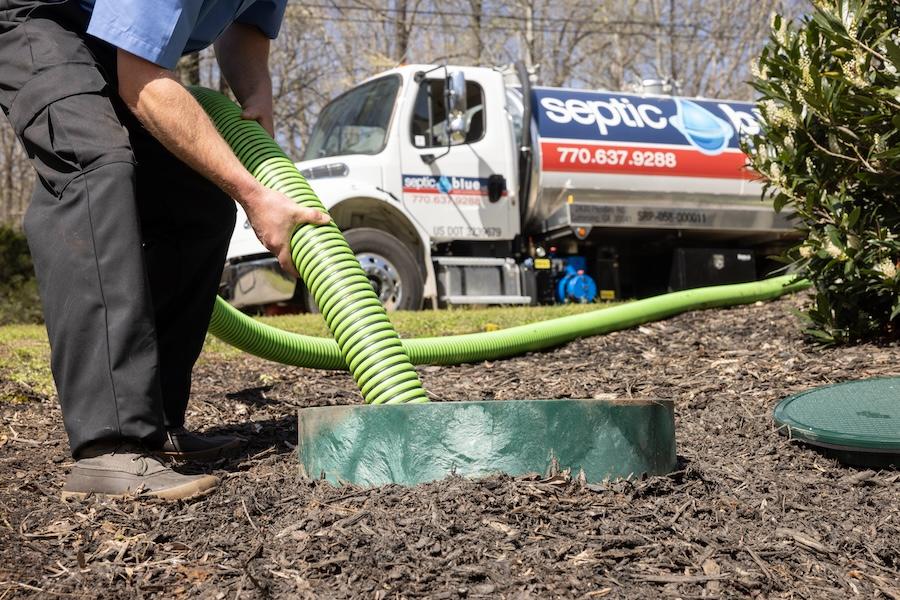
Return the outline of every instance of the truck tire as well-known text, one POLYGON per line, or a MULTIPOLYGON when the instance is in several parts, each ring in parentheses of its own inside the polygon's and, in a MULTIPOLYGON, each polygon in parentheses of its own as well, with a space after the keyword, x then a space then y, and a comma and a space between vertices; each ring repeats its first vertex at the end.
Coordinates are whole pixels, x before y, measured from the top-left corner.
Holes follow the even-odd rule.
MULTIPOLYGON (((415 257, 408 247, 392 235, 379 229, 367 228, 355 228, 344 232, 345 238, 359 260, 380 299, 388 311, 399 310, 419 310, 422 306, 424 280, 415 257)), ((315 302, 308 290, 304 289, 307 309, 311 312, 318 312, 315 302)))

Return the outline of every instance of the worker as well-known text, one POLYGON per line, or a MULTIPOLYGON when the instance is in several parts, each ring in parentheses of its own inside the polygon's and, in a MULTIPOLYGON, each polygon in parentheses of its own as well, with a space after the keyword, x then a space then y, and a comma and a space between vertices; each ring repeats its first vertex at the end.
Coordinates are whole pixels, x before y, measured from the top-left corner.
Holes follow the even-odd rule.
POLYGON ((239 162, 190 93, 181 84, 173 71, 180 56, 214 44, 218 66, 247 117, 273 134, 272 84, 267 64, 270 42, 277 34, 288 0, 0 0, 0 103, 39 176, 24 224, 35 267, 51 349, 51 366, 75 463, 63 486, 62 497, 149 495, 172 500, 207 494, 219 483, 211 474, 185 475, 171 468, 171 459, 212 459, 236 448, 237 438, 199 435, 184 428, 192 369, 202 347, 236 214, 233 199, 242 205, 257 236, 288 272, 296 273, 290 259, 289 237, 299 223, 326 224, 329 218, 259 184, 239 162))

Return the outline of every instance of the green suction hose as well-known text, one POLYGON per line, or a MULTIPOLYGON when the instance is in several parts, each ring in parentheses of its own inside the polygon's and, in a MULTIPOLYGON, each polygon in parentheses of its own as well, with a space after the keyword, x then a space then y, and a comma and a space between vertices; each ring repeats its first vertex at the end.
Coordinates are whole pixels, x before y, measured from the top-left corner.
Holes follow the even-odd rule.
MULTIPOLYGON (((771 299, 808 288, 810 283, 789 274, 758 282, 718 286, 675 292, 577 315, 569 316, 488 333, 402 340, 402 345, 414 364, 452 364, 497 359, 553 347, 578 338, 624 329, 691 310, 751 303, 771 299)), ((311 368, 332 369, 347 369, 335 340, 291 333, 266 325, 247 316, 218 297, 208 331, 224 341, 251 354, 280 363, 311 368)))
MULTIPOLYGON (((574 339, 618 330, 692 310, 749 303, 770 299, 807 288, 810 283, 789 274, 760 282, 710 287, 671 293, 609 308, 493 332, 444 337, 400 340, 351 249, 334 223, 323 226, 304 225, 297 229, 291 240, 292 257, 335 339, 320 338, 285 332, 251 319, 218 297, 208 330, 224 341, 244 351, 274 361, 301 367, 350 370, 367 403, 424 402, 428 400, 412 364, 452 364, 502 358, 556 346, 574 339)), ((191 90, 242 163, 261 183, 284 194, 307 207, 326 210, 296 167, 257 123, 240 118, 241 110, 223 95, 200 87, 191 90)))
MULTIPOLYGON (((386 403, 427 402, 427 397, 416 372, 368 279, 334 222, 323 226, 303 225, 294 232, 291 241, 292 258, 297 269, 313 296, 334 337, 338 356, 342 366, 348 366, 367 403, 377 404, 386 403)), ((264 185, 284 194, 301 205, 325 212, 325 208, 296 167, 258 123, 241 118, 241 109, 223 95, 203 88, 191 88, 192 92, 243 165, 264 185)))

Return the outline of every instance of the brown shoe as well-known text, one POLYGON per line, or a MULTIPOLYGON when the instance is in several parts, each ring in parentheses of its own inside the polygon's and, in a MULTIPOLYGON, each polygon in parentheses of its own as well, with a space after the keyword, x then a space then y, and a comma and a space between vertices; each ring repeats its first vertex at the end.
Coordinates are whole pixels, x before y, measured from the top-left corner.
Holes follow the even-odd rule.
POLYGON ((179 460, 210 461, 235 453, 241 443, 240 439, 232 436, 216 435, 198 435, 181 427, 167 430, 166 440, 163 444, 160 454, 168 458, 179 460))
POLYGON ((186 475, 178 473, 166 466, 158 459, 133 446, 125 445, 114 446, 100 445, 82 453, 67 477, 62 492, 62 499, 83 498, 90 495, 121 498, 129 496, 146 496, 170 500, 179 500, 203 496, 211 492, 219 483, 218 478, 210 475, 186 475))

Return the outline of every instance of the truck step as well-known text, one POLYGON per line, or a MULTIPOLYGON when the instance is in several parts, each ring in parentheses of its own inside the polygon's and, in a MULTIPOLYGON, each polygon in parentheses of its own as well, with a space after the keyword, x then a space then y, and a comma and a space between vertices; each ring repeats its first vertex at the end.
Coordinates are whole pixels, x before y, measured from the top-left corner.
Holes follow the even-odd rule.
POLYGON ((449 305, 476 304, 531 304, 531 298, 523 293, 520 266, 511 258, 463 257, 434 257, 436 271, 438 296, 441 303, 449 305))

